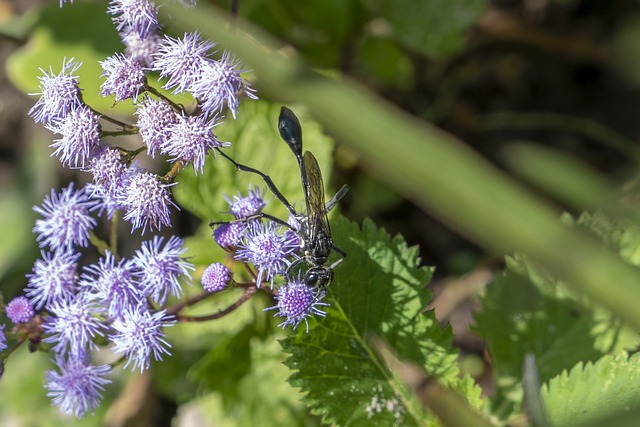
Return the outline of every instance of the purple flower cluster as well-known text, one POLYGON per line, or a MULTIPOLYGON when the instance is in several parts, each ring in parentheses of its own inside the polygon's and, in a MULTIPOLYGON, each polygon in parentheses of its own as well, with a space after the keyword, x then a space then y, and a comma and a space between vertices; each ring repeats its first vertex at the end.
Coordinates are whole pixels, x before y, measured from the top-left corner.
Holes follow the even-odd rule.
MULTIPOLYGON (((235 259, 252 264, 257 271, 256 278, 256 285, 261 286, 263 282, 268 282, 274 288, 274 279, 278 276, 284 276, 286 282, 277 288, 277 305, 266 310, 277 309, 276 317, 284 317, 285 321, 278 325, 284 327, 291 325, 295 328, 303 321, 308 326, 308 318, 313 315, 325 316, 320 307, 329 305, 321 301, 325 296, 324 290, 310 288, 299 279, 293 279, 288 276, 288 267, 299 258, 300 240, 295 231, 299 225, 292 217, 289 222, 289 227, 260 216, 266 204, 259 188, 250 187, 247 196, 224 197, 229 205, 229 211, 236 219, 230 222, 219 224, 213 231, 214 241, 224 249, 233 253, 235 259)), ((202 278, 202 285, 208 292, 215 292, 225 289, 228 274, 222 264, 213 264, 204 271, 202 278)))
MULTIPOLYGON (((79 416, 94 410, 101 398, 102 386, 110 381, 103 378, 111 370, 107 365, 93 366, 88 361, 88 352, 99 350, 95 338, 101 337, 111 343, 113 352, 122 354, 126 361, 125 366, 142 371, 149 368, 152 359, 161 360, 163 354, 168 354, 170 346, 164 337, 164 328, 175 324, 175 319, 164 310, 152 307, 150 301, 163 308, 169 296, 181 296, 183 283, 190 279, 190 272, 194 267, 183 256, 185 250, 182 239, 174 236, 166 240, 157 236, 143 244, 130 258, 118 259, 109 251, 95 263, 79 267, 80 253, 74 251, 74 245, 62 245, 57 249, 43 250, 41 259, 37 260, 30 275, 25 295, 11 300, 6 309, 7 315, 15 324, 27 322, 34 316, 34 306, 47 312, 42 322, 43 343, 51 345, 59 372, 48 371, 46 386, 53 401, 63 412, 79 416)), ((1 348, 6 340, 0 339, 1 348)), ((68 223, 65 227, 74 227, 68 223)))

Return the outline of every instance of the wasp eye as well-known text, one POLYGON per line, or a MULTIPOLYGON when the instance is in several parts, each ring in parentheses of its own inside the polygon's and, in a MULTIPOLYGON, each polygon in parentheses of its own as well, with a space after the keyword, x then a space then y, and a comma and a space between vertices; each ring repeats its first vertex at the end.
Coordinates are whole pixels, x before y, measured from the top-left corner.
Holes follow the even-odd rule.
POLYGON ((305 277, 304 282, 308 287, 310 287, 314 288, 318 286, 319 279, 320 279, 317 273, 313 272, 308 272, 305 277))

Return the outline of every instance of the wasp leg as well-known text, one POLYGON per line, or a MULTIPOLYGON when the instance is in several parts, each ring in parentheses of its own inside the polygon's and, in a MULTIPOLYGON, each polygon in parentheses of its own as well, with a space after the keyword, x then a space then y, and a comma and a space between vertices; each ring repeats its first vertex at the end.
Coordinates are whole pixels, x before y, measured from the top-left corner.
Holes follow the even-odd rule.
POLYGON ((269 176, 258 170, 238 163, 218 148, 215 149, 221 155, 227 159, 239 170, 256 174, 260 176, 274 195, 280 202, 284 204, 287 209, 291 214, 295 216, 297 214, 293 206, 279 190, 275 184, 269 176))
POLYGON ((346 194, 349 190, 349 188, 346 184, 341 187, 341 188, 325 205, 325 213, 329 212, 346 194))

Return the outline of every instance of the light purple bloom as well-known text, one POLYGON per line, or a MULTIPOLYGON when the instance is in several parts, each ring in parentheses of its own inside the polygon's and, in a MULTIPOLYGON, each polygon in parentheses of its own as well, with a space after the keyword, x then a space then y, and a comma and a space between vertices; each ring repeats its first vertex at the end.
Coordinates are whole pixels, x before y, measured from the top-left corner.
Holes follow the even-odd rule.
POLYGON ((213 263, 206 268, 202 274, 201 283, 204 289, 208 292, 218 292, 224 290, 231 281, 231 270, 222 263, 213 263))
POLYGON ((159 29, 158 16, 158 10, 156 5, 153 1, 147 0, 111 0, 108 7, 107 12, 115 17, 111 18, 117 26, 117 31, 127 30, 136 32, 143 40, 149 34, 159 29))
POLYGON ((195 33, 185 33, 184 37, 177 39, 167 36, 154 56, 155 58, 153 69, 160 72, 161 78, 169 78, 163 87, 166 89, 174 89, 174 93, 179 93, 188 90, 199 76, 204 63, 211 61, 208 55, 215 45, 212 41, 202 40, 199 34, 195 33))
POLYGON ((142 229, 143 235, 148 225, 150 229, 154 228, 158 229, 162 226, 170 226, 170 215, 169 206, 176 206, 171 199, 167 188, 175 184, 163 184, 157 175, 147 172, 141 172, 132 176, 128 181, 121 203, 127 211, 123 218, 132 223, 132 230, 142 229))
POLYGON ((29 280, 25 293, 38 310, 44 306, 48 306, 51 302, 66 298, 72 297, 76 289, 77 274, 76 273, 78 260, 81 253, 75 253, 64 250, 59 250, 54 253, 42 251, 42 259, 36 260, 32 273, 25 275, 29 280))
POLYGON ((87 247, 89 239, 89 232, 96 224, 96 220, 90 216, 90 211, 96 202, 88 199, 84 188, 75 191, 73 183, 59 193, 52 190, 50 196, 46 196, 42 205, 34 207, 33 210, 45 218, 36 220, 33 230, 41 247, 49 246, 54 251, 61 249, 70 251, 75 246, 87 247))
POLYGON ((84 300, 97 303, 106 308, 108 317, 118 317, 131 307, 135 307, 144 299, 144 295, 137 280, 137 270, 132 260, 121 259, 118 263, 112 254, 107 251, 105 257, 99 259, 98 263, 86 267, 79 284, 84 292, 84 300))
POLYGON ((78 84, 78 77, 73 75, 82 64, 72 58, 68 60, 64 59, 60 74, 55 75, 51 67, 48 73, 44 69, 39 69, 45 76, 39 77, 41 93, 32 93, 29 95, 41 95, 38 100, 28 113, 37 123, 47 123, 53 120, 60 119, 69 114, 72 110, 81 106, 80 90, 78 84))
POLYGON ((234 223, 223 223, 218 225, 213 232, 214 241, 221 247, 226 250, 231 250, 238 246, 240 243, 247 227, 247 223, 238 222, 234 223))
POLYGON ((171 161, 180 160, 186 164, 192 163, 195 173, 202 173, 206 157, 214 148, 229 145, 229 143, 224 143, 219 141, 213 132, 213 128, 222 122, 216 122, 217 117, 210 117, 206 115, 190 116, 178 115, 176 123, 168 127, 167 132, 167 138, 160 148, 162 152, 172 157, 171 161))
POLYGON ((28 322, 32 319, 35 314, 34 308, 29 300, 24 296, 18 296, 9 302, 6 307, 6 314, 9 319, 15 324, 24 323, 28 322))
POLYGON ((92 154, 100 146, 101 127, 99 122, 100 116, 94 112, 87 105, 82 105, 73 108, 64 118, 51 121, 46 127, 50 130, 63 136, 55 141, 49 146, 55 149, 54 155, 59 157, 62 164, 71 167, 84 167, 92 154))
POLYGON ((58 354, 68 353, 74 356, 82 354, 89 348, 98 348, 92 340, 95 336, 103 336, 102 330, 104 327, 96 316, 100 309, 95 304, 85 301, 81 294, 73 298, 61 299, 50 303, 47 309, 50 314, 43 323, 43 330, 48 336, 43 339, 44 342, 54 344, 53 349, 58 354))
POLYGON ((163 39, 161 36, 153 32, 148 34, 145 38, 141 38, 137 32, 124 29, 121 33, 122 40, 125 45, 125 54, 132 59, 139 62, 145 67, 152 67, 154 59, 153 55, 158 49, 163 39))
POLYGON ((250 261, 258 270, 256 285, 259 287, 263 280, 270 281, 273 287, 273 278, 278 274, 283 274, 290 263, 287 257, 293 253, 298 247, 292 243, 282 231, 282 227, 271 221, 264 222, 254 221, 249 224, 241 243, 238 246, 235 256, 236 259, 250 261))
POLYGON ((86 171, 92 174, 94 183, 110 191, 117 187, 119 188, 123 186, 123 178, 127 170, 127 166, 124 162, 121 154, 119 150, 108 146, 101 146, 94 154, 89 162, 89 166, 86 171))
POLYGON ((52 399, 52 403, 56 406, 65 414, 71 416, 81 417, 91 410, 92 414, 100 403, 105 385, 112 382, 104 377, 111 372, 110 365, 95 366, 90 364, 86 355, 77 355, 65 360, 65 357, 57 356, 55 362, 60 371, 46 371, 46 380, 45 387, 48 391, 46 395, 52 399))
POLYGON ((123 54, 117 53, 100 62, 104 72, 100 75, 107 78, 101 86, 103 96, 114 94, 117 101, 122 101, 129 98, 136 99, 145 86, 147 81, 145 71, 141 63, 129 57, 125 57, 123 54))
POLYGON ((138 118, 136 125, 143 140, 147 147, 147 154, 154 157, 156 153, 165 142, 168 136, 168 129, 179 121, 179 116, 170 105, 161 100, 157 100, 146 95, 141 104, 136 111, 138 118))
POLYGON ((235 58, 225 51, 220 60, 204 62, 197 78, 188 89, 196 98, 200 100, 200 105, 203 111, 213 113, 223 110, 225 103, 232 113, 235 119, 239 103, 239 95, 244 92, 249 98, 256 99, 255 91, 251 88, 250 83, 241 77, 241 73, 247 72, 239 68, 239 65, 235 58))
POLYGON ((305 323, 308 331, 308 318, 315 314, 323 317, 327 314, 319 308, 330 304, 320 302, 325 295, 324 290, 311 288, 307 286, 299 279, 290 282, 278 288, 277 305, 264 310, 277 309, 276 317, 284 317, 287 319, 278 325, 284 328, 288 325, 293 325, 294 331, 303 320, 305 323))
POLYGON ((131 307, 112 323, 114 333, 108 337, 113 344, 112 350, 125 356, 127 361, 124 367, 132 366, 132 370, 138 369, 142 372, 150 367, 151 355, 156 360, 162 360, 162 354, 170 354, 168 350, 171 346, 165 339, 163 328, 175 324, 175 318, 166 315, 166 310, 152 312, 142 303, 139 307, 131 307))
POLYGON ((253 215, 260 213, 265 206, 265 202, 259 188, 252 189, 250 186, 247 197, 244 197, 240 194, 231 198, 225 195, 223 195, 230 207, 230 213, 232 213, 236 219, 246 218, 253 215))
MULTIPOLYGON (((6 345, 6 335, 4 331, 6 325, 2 324, 4 325, 0 325, 0 351, 2 351, 9 347, 6 345)), ((0 373, 0 378, 1 376, 1 371, 0 373)))
POLYGON ((144 294, 148 296, 155 302, 161 305, 165 304, 168 295, 180 296, 182 292, 180 280, 190 279, 190 270, 194 269, 193 265, 180 256, 187 251, 183 246, 183 240, 175 236, 171 237, 163 247, 163 237, 154 236, 153 240, 143 242, 140 248, 136 252, 132 260, 138 271, 138 277, 144 294))

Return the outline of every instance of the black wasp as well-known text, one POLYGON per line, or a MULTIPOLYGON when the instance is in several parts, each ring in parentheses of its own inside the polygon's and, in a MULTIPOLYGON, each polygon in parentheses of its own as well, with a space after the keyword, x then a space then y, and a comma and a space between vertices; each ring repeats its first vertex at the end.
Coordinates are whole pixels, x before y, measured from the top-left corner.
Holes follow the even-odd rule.
POLYGON ((276 198, 281 201, 299 225, 297 229, 281 219, 265 213, 261 213, 245 219, 266 218, 294 230, 300 240, 300 250, 302 257, 293 262, 287 269, 287 273, 304 261, 309 265, 304 277, 304 283, 309 287, 322 289, 329 285, 333 278, 333 269, 342 262, 347 253, 334 245, 328 220, 327 214, 348 191, 349 187, 345 185, 325 205, 324 186, 320 169, 315 156, 309 151, 302 152, 302 130, 298 119, 291 110, 283 106, 280 112, 278 125, 279 133, 297 158, 301 173, 302 186, 304 191, 306 208, 306 214, 299 213, 278 189, 269 176, 256 169, 238 163, 218 149, 218 152, 233 163, 236 169, 260 175, 276 198), (339 253, 343 257, 330 265, 325 265, 333 250, 339 253))

